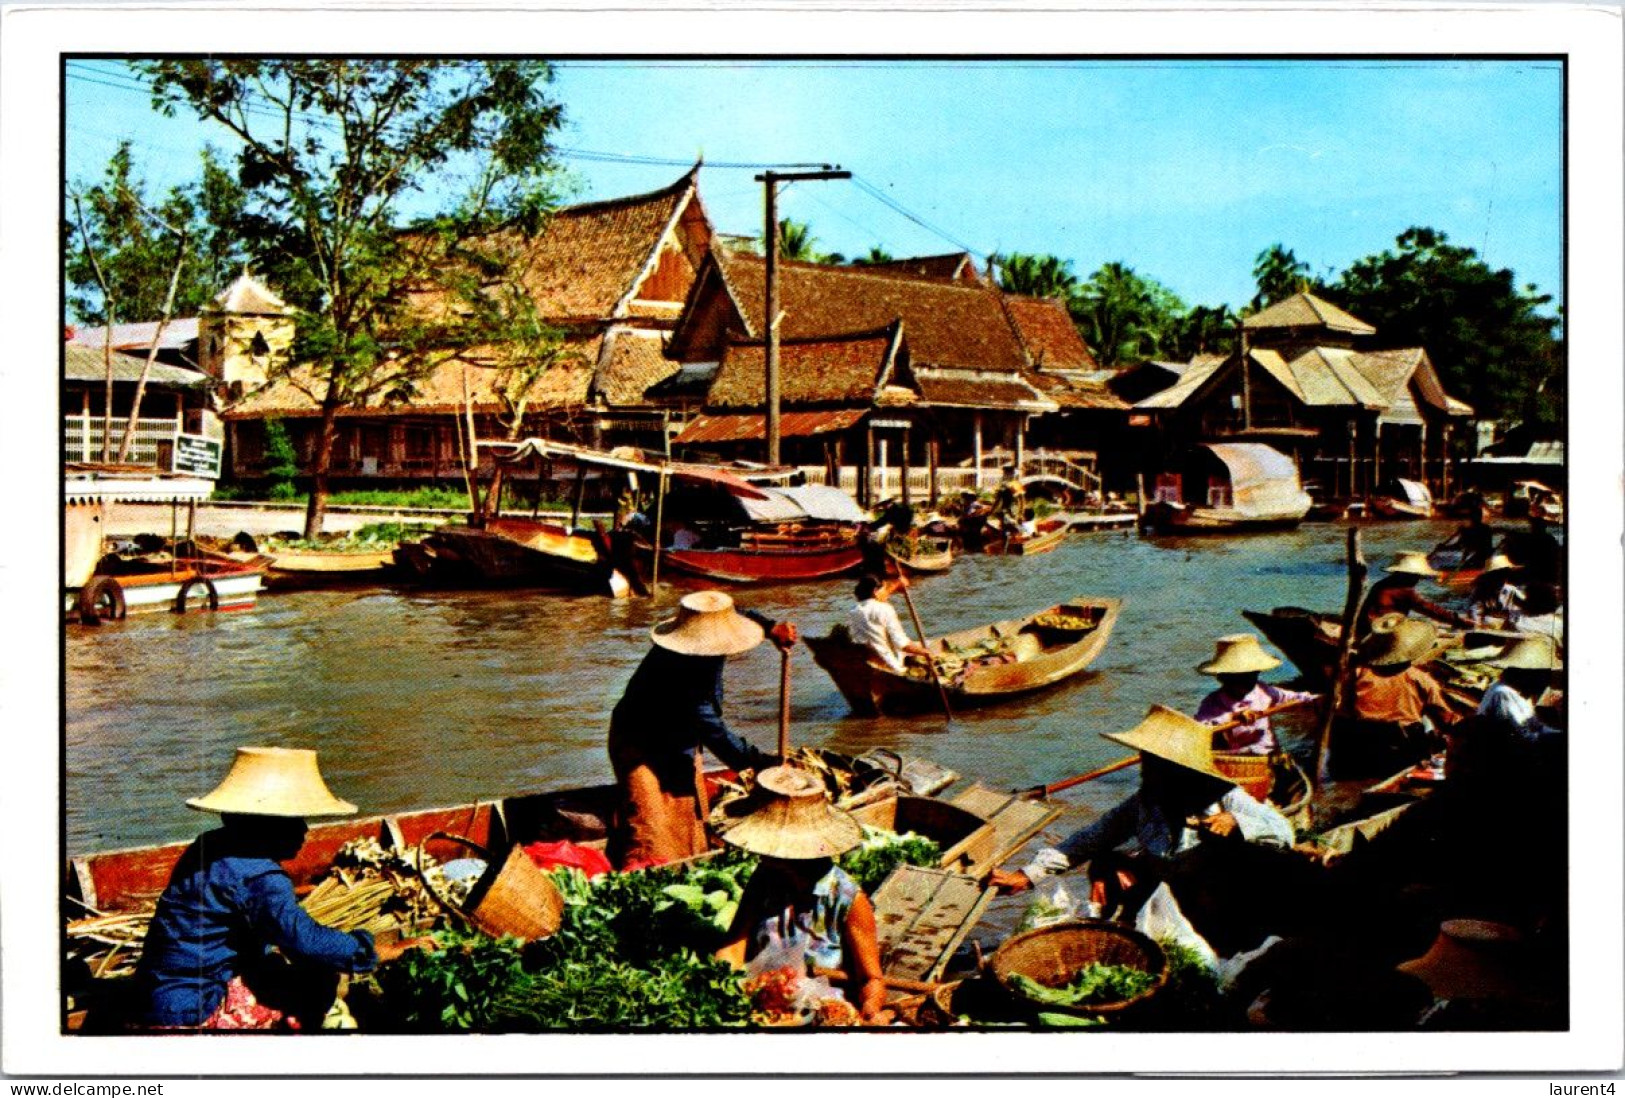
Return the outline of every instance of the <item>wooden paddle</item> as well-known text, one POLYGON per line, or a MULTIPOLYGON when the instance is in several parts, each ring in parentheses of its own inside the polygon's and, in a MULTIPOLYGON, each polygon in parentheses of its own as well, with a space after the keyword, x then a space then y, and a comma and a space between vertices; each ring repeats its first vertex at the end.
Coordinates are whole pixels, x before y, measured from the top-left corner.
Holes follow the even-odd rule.
MULTIPOLYGON (((1137 764, 1141 757, 1137 754, 1116 761, 1100 768, 1050 784, 1017 791, 1019 795, 1028 798, 1042 798, 1137 764)), ((1265 717, 1310 704, 1314 699, 1300 699, 1286 701, 1259 711, 1254 719, 1265 717)), ((1236 719, 1210 727, 1214 735, 1251 722, 1236 719)))
POLYGON ((1341 628, 1326 709, 1317 735, 1316 764, 1311 777, 1311 802, 1327 782, 1330 740, 1334 721, 1348 693, 1350 674, 1350 659, 1356 625, 1364 605, 1367 593, 1365 583, 1368 573, 1368 567, 1361 551, 1359 527, 1351 527, 1348 532, 1347 545, 1348 586, 1341 622, 1341 628))
POLYGON ((947 721, 952 722, 953 716, 948 695, 942 680, 934 657, 930 654, 927 639, 907 582, 899 569, 899 579, 906 603, 921 646, 927 648, 925 659, 932 679, 937 688, 941 704, 947 721))
POLYGON ((790 691, 790 665, 791 649, 781 649, 779 724, 779 753, 781 766, 787 763, 790 749, 790 737, 789 733, 790 723, 789 703, 790 691))

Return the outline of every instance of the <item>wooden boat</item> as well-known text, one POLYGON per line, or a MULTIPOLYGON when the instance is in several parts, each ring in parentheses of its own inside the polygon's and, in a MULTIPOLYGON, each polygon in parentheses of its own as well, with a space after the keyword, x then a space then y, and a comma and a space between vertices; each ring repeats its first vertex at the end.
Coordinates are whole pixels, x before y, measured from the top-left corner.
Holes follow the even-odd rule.
POLYGON ((240 561, 213 554, 177 557, 167 552, 129 557, 113 555, 105 557, 83 587, 67 590, 65 612, 82 623, 121 619, 130 613, 247 610, 255 605, 265 574, 265 558, 240 561))
MULTIPOLYGON (((797 582, 837 576, 857 569, 863 558, 862 550, 854 543, 810 547, 753 545, 734 548, 667 548, 662 551, 661 562, 679 571, 710 580, 732 583, 758 583, 797 582)), ((652 549, 646 548, 645 553, 652 558, 652 549)))
POLYGON ((553 522, 510 517, 489 518, 483 528, 452 526, 435 531, 414 546, 401 546, 392 557, 405 573, 432 582, 554 586, 579 590, 608 591, 612 572, 603 535, 553 522))
POLYGON ((911 547, 907 543, 888 546, 888 555, 906 575, 938 574, 948 571, 954 559, 951 542, 945 538, 918 538, 911 547))
POLYGON ((1385 491, 1371 495, 1367 500, 1367 516, 1374 518, 1406 520, 1411 519, 1428 519, 1434 516, 1433 500, 1427 487, 1419 482, 1406 479, 1395 479, 1385 491))
POLYGON ((351 584, 376 583, 388 578, 394 571, 392 550, 353 553, 309 550, 283 550, 270 554, 265 579, 266 588, 272 590, 295 590, 351 584))
MULTIPOLYGON (((1084 671, 1105 647, 1121 608, 1119 599, 1080 597, 1024 617, 951 633, 928 642, 927 646, 939 659, 946 655, 962 666, 946 670, 944 685, 956 706, 987 704, 1052 686, 1084 671), (1085 619, 1089 627, 1077 631, 1048 628, 1036 620, 1047 614, 1062 614, 1085 619), (977 658, 975 653, 996 647, 1002 651, 977 658)), ((855 713, 870 714, 916 710, 941 704, 936 687, 923 666, 899 673, 871 661, 869 649, 853 644, 841 625, 825 637, 804 637, 817 663, 829 674, 855 713)))
POLYGON ((1242 533, 1294 528, 1308 515, 1313 501, 1303 490, 1296 465, 1291 457, 1259 443, 1216 443, 1199 445, 1179 472, 1159 475, 1155 497, 1145 511, 1145 525, 1163 534, 1193 534, 1242 533), (1206 481, 1206 498, 1200 503, 1186 499, 1185 484, 1206 481))
POLYGON ((986 555, 1036 555, 1049 552, 1057 548, 1067 533, 1068 525, 1065 521, 1057 519, 1046 519, 1036 523, 1036 532, 1030 535, 1015 533, 1007 540, 995 530, 990 530, 984 535, 981 550, 986 555))

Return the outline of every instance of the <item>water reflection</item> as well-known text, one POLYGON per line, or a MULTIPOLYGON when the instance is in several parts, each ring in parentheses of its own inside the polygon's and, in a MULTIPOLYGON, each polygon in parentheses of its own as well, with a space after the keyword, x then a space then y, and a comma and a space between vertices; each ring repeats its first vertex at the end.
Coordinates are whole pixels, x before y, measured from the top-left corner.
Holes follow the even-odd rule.
MULTIPOLYGON (((312 592, 266 597, 253 612, 180 617, 160 615, 67 632, 67 843, 74 852, 188 838, 201 821, 182 804, 218 781, 235 747, 247 743, 316 747, 332 788, 371 813, 607 780, 603 740, 611 707, 648 646, 648 629, 671 613, 682 590, 665 586, 659 599, 616 601, 532 591, 420 591, 312 592)), ((1111 641, 1088 674, 1060 688, 996 708, 885 719, 853 718, 836 689, 803 648, 794 657, 791 708, 794 741, 855 753, 878 745, 923 754, 997 787, 1026 787, 1089 769, 1121 753, 1097 734, 1131 727, 1154 701, 1189 709, 1211 685, 1194 667, 1211 655, 1214 636, 1247 628, 1241 609, 1293 605, 1332 609, 1342 604, 1344 527, 1313 524, 1292 532, 1227 539, 1143 539, 1122 532, 1073 536, 1052 554, 1031 558, 964 558, 946 575, 918 580, 914 598, 928 631, 938 633, 1023 614, 1080 593, 1120 597, 1124 609, 1111 641)), ((729 723, 760 746, 776 742, 778 659, 767 646, 732 660, 725 678, 729 723)), ((846 616, 852 582, 832 582, 735 592, 740 603, 819 634, 846 616)), ((1376 565, 1401 549, 1426 549, 1451 532, 1450 523, 1372 525, 1363 534, 1366 557, 1376 565)), ((1135 781, 1130 771, 1069 793, 1088 803, 1118 795, 1135 781)))

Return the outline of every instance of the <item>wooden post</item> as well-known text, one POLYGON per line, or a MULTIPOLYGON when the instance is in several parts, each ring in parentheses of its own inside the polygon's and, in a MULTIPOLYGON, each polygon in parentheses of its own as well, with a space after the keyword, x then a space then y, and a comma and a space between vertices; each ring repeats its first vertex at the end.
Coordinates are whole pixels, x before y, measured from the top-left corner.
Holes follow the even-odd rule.
POLYGON ((651 572, 650 591, 651 595, 658 595, 659 572, 663 537, 663 510, 666 491, 667 467, 663 464, 658 475, 653 554, 651 572))
POLYGON ((901 500, 906 505, 912 505, 912 495, 909 483, 910 447, 910 433, 908 428, 904 428, 901 435, 900 446, 901 500))
POLYGON ((877 494, 884 498, 887 494, 886 482, 889 466, 888 439, 882 434, 878 439, 878 457, 876 463, 880 486, 877 494))
POLYGON ((873 505, 873 473, 875 461, 875 433, 872 424, 866 427, 866 445, 863 475, 863 489, 861 494, 860 503, 866 508, 873 505))
POLYGON ((780 378, 779 345, 777 319, 779 312, 778 267, 779 231, 777 215, 776 192, 777 182, 772 173, 765 173, 765 220, 764 237, 765 259, 765 397, 766 403, 765 426, 765 462, 770 466, 778 466, 780 458, 780 378))
POLYGON ((939 442, 937 438, 933 437, 927 440, 927 458, 929 482, 928 495, 928 503, 934 510, 937 506, 939 501, 938 469, 939 465, 939 442))
POLYGON ((972 426, 973 430, 972 438, 973 444, 974 488, 979 491, 982 487, 983 440, 982 436, 983 422, 981 410, 977 410, 973 414, 972 426))
POLYGON ((1243 431, 1250 431, 1252 426, 1251 415, 1249 353, 1244 325, 1238 321, 1238 342, 1242 388, 1243 431))
POLYGON ((1357 495, 1357 470, 1358 466, 1357 451, 1358 424, 1356 419, 1351 417, 1347 424, 1349 445, 1348 495, 1351 499, 1357 495))
POLYGON ((1373 441, 1373 465, 1371 482, 1367 489, 1373 492, 1377 490, 1381 484, 1381 456, 1383 425, 1379 418, 1374 424, 1373 441))
POLYGON ((580 515, 584 502, 586 482, 586 464, 578 462, 575 491, 573 501, 570 526, 572 531, 578 526, 580 515))
POLYGON ((1014 441, 1014 460, 1018 477, 1024 474, 1025 450, 1025 437, 1026 419, 1025 415, 1021 415, 1016 419, 1014 441))
POLYGON ((1333 722, 1341 709, 1346 695, 1351 651, 1357 624, 1364 600, 1367 565, 1361 553, 1359 526, 1350 526, 1347 540, 1348 586, 1341 622, 1342 629, 1331 684, 1317 739, 1315 769, 1312 779, 1315 791, 1319 790, 1327 779, 1329 744, 1333 722))
POLYGON ((1448 501, 1450 494, 1450 442, 1452 431, 1452 424, 1447 421, 1441 427, 1440 462, 1441 496, 1448 501))

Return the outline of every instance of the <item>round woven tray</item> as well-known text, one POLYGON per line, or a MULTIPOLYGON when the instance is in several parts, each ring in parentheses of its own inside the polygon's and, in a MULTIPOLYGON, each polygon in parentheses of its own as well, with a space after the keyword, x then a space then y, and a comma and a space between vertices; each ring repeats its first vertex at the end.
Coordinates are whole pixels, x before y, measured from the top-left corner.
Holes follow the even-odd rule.
POLYGON ((1129 927, 1107 921, 1093 920, 1042 927, 1014 936, 998 947, 989 962, 994 976, 1010 995, 1038 1009, 1093 1016, 1117 1012, 1151 997, 1163 986, 1167 976, 1167 961, 1162 949, 1149 937, 1129 927), (1019 974, 1047 987, 1062 987, 1071 982, 1080 970, 1093 963, 1131 967, 1152 973, 1156 983, 1129 999, 1068 1006, 1046 1003, 1031 998, 1014 985, 1012 977, 1019 974))

